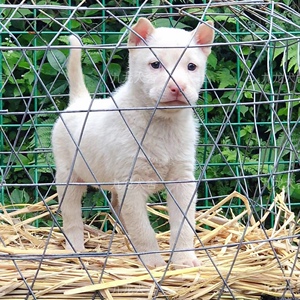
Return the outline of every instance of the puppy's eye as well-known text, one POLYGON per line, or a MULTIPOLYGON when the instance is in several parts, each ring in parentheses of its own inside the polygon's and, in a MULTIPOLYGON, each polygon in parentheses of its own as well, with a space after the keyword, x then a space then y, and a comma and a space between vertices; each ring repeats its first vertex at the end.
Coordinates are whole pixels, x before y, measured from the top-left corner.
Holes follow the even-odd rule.
POLYGON ((153 69, 158 69, 162 67, 161 63, 158 61, 156 61, 150 64, 153 69))
POLYGON ((191 63, 189 63, 187 67, 189 71, 194 71, 197 67, 195 64, 191 63))

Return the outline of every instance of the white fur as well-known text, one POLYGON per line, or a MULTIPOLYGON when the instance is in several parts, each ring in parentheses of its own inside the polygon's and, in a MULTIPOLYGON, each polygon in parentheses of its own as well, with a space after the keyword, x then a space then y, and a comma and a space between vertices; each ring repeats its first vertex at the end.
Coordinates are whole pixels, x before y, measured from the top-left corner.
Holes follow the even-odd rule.
MULTIPOLYGON (((204 79, 206 60, 211 47, 185 47, 211 43, 213 39, 212 23, 200 25, 193 33, 178 29, 161 28, 155 29, 148 20, 141 18, 132 29, 128 43, 130 47, 128 80, 114 93, 113 98, 92 101, 84 83, 80 61, 81 57, 80 42, 74 35, 70 37, 71 46, 78 47, 71 50, 68 66, 68 73, 70 84, 70 103, 67 109, 58 119, 54 127, 52 141, 57 170, 56 179, 65 232, 72 246, 78 251, 84 250, 83 224, 81 214, 81 198, 86 189, 85 185, 71 184, 84 182, 95 185, 108 182, 114 184, 100 186, 112 192, 112 204, 129 234, 134 246, 138 252, 160 251, 147 215, 146 204, 148 196, 164 188, 163 184, 150 183, 160 181, 189 181, 191 182, 167 184, 168 192, 167 200, 169 209, 171 232, 171 250, 180 231, 175 250, 193 249, 195 202, 196 187, 194 175, 195 155, 195 146, 197 139, 196 125, 191 108, 175 109, 160 109, 160 107, 195 104, 198 98, 198 94, 204 79), (116 105, 120 108, 158 107, 153 114, 154 109, 116 111, 116 105), (122 183, 127 182, 149 182, 149 184, 135 184, 128 187, 122 183), (161 61, 164 65, 157 69, 150 65, 156 61, 161 61), (190 63, 196 64, 196 70, 187 70, 190 63), (187 217, 181 229, 184 218, 178 205, 187 217), (152 47, 152 51, 145 47, 145 43, 152 47), (154 170, 148 160, 155 166, 154 170)), ((175 264, 189 266, 200 265, 193 250, 173 253, 172 260, 175 264)), ((159 253, 141 255, 140 259, 150 266, 158 266, 166 264, 159 253)))

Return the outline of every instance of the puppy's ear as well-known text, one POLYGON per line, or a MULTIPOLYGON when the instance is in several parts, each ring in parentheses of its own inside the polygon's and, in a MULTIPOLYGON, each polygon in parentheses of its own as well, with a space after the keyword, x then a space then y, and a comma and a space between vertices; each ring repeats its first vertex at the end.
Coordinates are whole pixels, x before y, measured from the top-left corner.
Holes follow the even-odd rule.
POLYGON ((152 34, 155 29, 148 19, 144 18, 139 18, 138 22, 131 28, 131 31, 129 35, 128 42, 128 46, 136 46, 143 42, 143 40, 146 40, 148 36, 152 34))
MULTIPOLYGON (((192 33, 197 44, 200 45, 212 44, 214 39, 214 28, 213 30, 214 25, 213 21, 208 21, 198 26, 192 33)), ((211 46, 207 46, 209 47, 201 47, 202 51, 208 56, 210 54, 211 50, 211 46)))

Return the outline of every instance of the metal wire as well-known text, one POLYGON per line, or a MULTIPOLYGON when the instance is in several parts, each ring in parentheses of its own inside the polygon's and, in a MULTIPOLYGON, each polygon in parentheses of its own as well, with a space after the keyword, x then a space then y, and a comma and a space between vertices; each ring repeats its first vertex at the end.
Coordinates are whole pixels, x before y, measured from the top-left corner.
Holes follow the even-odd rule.
MULTIPOLYGON (((58 50, 66 56, 71 47, 63 41, 62 37, 74 33, 94 44, 85 44, 82 49, 93 73, 99 80, 93 91, 93 102, 98 97, 113 97, 113 89, 120 84, 110 69, 119 53, 124 60, 128 47, 125 40, 132 24, 141 16, 147 17, 153 21, 168 20, 172 26, 182 26, 182 20, 195 24, 208 18, 214 20, 217 36, 213 48, 220 61, 225 61, 228 52, 236 56, 234 85, 225 86, 216 80, 209 65, 207 80, 202 90, 198 104, 183 109, 193 109, 200 126, 200 139, 197 176, 198 208, 207 208, 218 202, 229 188, 240 191, 248 198, 254 217, 259 219, 268 209, 280 187, 286 186, 288 204, 291 209, 300 210, 300 200, 294 196, 295 189, 299 189, 299 139, 294 138, 299 134, 299 117, 295 117, 300 99, 300 78, 299 74, 300 58, 300 21, 299 7, 293 7, 277 1, 205 1, 201 4, 161 1, 161 5, 155 5, 150 1, 139 2, 136 7, 128 0, 128 7, 121 6, 106 7, 103 1, 96 1, 98 6, 89 5, 89 1, 82 1, 76 5, 41 5, 28 1, 22 1, 18 4, 0 4, 1 18, 0 23, 1 59, 0 122, 1 126, 0 151, 1 177, 1 204, 15 203, 14 190, 21 190, 32 196, 31 201, 44 200, 55 192, 54 179, 55 173, 51 145, 45 142, 45 136, 50 136, 53 122, 43 123, 45 119, 52 117, 51 121, 58 117, 67 104, 67 91, 62 82, 67 82, 64 63, 55 54, 58 50), (20 76, 20 69, 28 75, 24 70, 24 63, 33 76, 30 90, 24 90, 24 77, 20 76), (274 75, 275 63, 274 51, 283 49, 279 69, 282 73, 274 75), (213 177, 219 167, 225 170, 220 177, 213 177), (249 141, 243 141, 243 132, 248 128, 251 132, 247 133, 249 141), (289 55, 295 45, 299 48, 294 58, 289 55), (230 183, 217 195, 215 185, 225 186, 230 183), (22 172, 24 181, 16 182, 18 172, 22 172), (269 112, 267 120, 260 120, 260 114, 266 115, 265 111, 269 112), (113 33, 110 25, 111 20, 118 28, 113 33), (51 82, 42 68, 49 68, 51 82), (265 69, 264 79, 260 75, 262 62, 265 69), (95 60, 94 52, 101 58, 101 63, 95 60), (72 28, 72 21, 77 22, 79 27, 72 28), (218 118, 214 119, 213 109, 218 112, 218 118), (13 65, 10 58, 16 54, 13 65), (51 73, 49 67, 58 67, 51 73), (32 147, 28 147, 28 140, 32 141, 32 147), (12 108, 11 103, 16 103, 16 109, 12 108), (224 103, 224 94, 229 95, 224 103), (291 58, 295 63, 291 69, 291 58), (110 36, 117 37, 111 42, 110 36), (243 119, 247 113, 247 122, 243 119), (256 160, 248 159, 252 155, 256 160)), ((135 137, 122 112, 148 110, 154 114, 163 107, 118 108, 116 102, 116 108, 109 111, 118 111, 139 147, 128 180, 117 184, 127 187, 150 183, 144 181, 132 182, 131 178, 138 155, 141 151, 159 179, 156 183, 163 184, 175 203, 177 202, 168 189, 168 184, 175 182, 163 180, 143 148, 143 141, 152 122, 151 118, 140 141, 135 137)), ((226 277, 222 275, 209 251, 213 246, 208 246, 199 241, 223 283, 216 299, 220 299, 224 293, 235 299, 234 290, 227 284, 241 247, 248 243, 242 237, 239 243, 227 245, 227 247, 236 247, 236 256, 226 277)), ((44 255, 38 256, 10 256, 18 270, 18 260, 39 260, 39 266, 31 284, 19 273, 28 289, 28 295, 36 299, 34 284, 45 259, 60 259, 60 255, 44 255)), ((92 278, 82 258, 92 256, 103 256, 107 259, 117 255, 108 251, 107 253, 75 253, 68 256, 78 259, 93 284, 92 278)), ((106 207, 84 207, 96 211, 111 208, 107 194, 102 189, 114 182, 98 182, 93 174, 94 181, 87 184, 98 186, 106 203, 106 207)), ((272 244, 277 240, 269 237, 266 230, 270 224, 259 224, 265 233, 265 242, 269 243, 278 262, 278 269, 284 269, 272 244)), ((166 296, 160 287, 164 280, 164 276, 158 281, 151 275, 157 289, 153 297, 166 296)), ((224 214, 230 214, 232 209, 241 210, 241 203, 232 202, 224 208, 224 214)), ((52 220, 52 231, 56 226, 63 232, 58 216, 49 209, 52 220)), ((286 292, 294 293, 288 280, 285 280, 286 292)), ((72 173, 65 187, 84 184, 70 182, 72 173)), ((100 282, 106 269, 106 260, 99 278, 100 282)), ((271 213, 271 224, 277 215, 275 209, 271 213)), ((94 299, 104 299, 100 292, 94 295, 94 299)), ((109 248, 112 244, 115 231, 114 226, 109 248)), ((78 143, 76 155, 82 155, 78 143)), ((249 225, 246 221, 243 237, 249 225)), ((287 239, 299 237, 290 234, 287 239)), ((8 258, 0 254, 0 260, 8 258)), ((171 249, 169 253, 173 255, 175 250, 171 249)), ((143 253, 136 253, 141 258, 143 253)))

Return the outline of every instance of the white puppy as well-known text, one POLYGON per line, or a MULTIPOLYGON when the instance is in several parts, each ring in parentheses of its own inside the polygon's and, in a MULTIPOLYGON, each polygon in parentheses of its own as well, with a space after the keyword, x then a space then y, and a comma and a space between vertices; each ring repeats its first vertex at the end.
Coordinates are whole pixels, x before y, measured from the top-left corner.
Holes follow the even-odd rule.
POLYGON ((71 244, 78 252, 84 249, 83 225, 81 211, 81 200, 86 187, 83 183, 97 186, 110 191, 112 195, 112 204, 128 233, 137 252, 148 253, 139 256, 148 266, 160 266, 166 264, 159 252, 155 235, 147 216, 146 203, 149 195, 166 188, 171 230, 170 248, 175 250, 171 258, 173 263, 186 266, 198 266, 199 264, 194 251, 177 251, 193 249, 195 215, 196 184, 194 176, 195 154, 195 145, 197 141, 197 128, 190 105, 194 105, 198 98, 199 91, 204 81, 207 57, 210 52, 210 46, 202 46, 213 42, 214 35, 213 22, 203 23, 191 32, 179 29, 161 28, 155 29, 147 19, 141 17, 132 28, 128 38, 129 54, 129 69, 127 81, 114 93, 112 98, 92 101, 84 82, 81 66, 81 42, 74 36, 70 37, 71 46, 77 46, 71 50, 68 65, 68 72, 70 87, 70 102, 68 108, 61 115, 54 126, 52 141, 57 171, 56 176, 57 188, 62 211, 64 231, 67 237, 67 248, 71 244), (164 185, 158 181, 172 181, 164 185))

